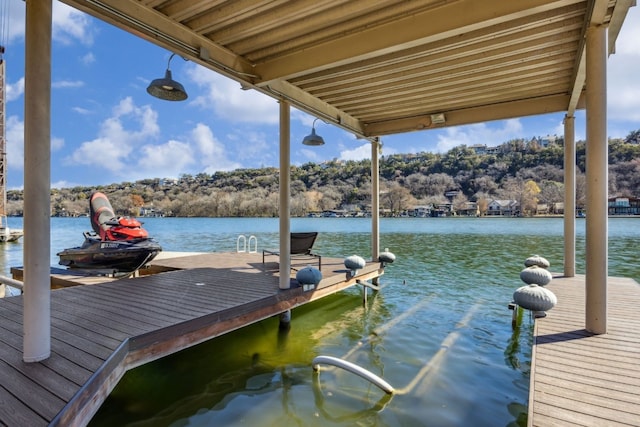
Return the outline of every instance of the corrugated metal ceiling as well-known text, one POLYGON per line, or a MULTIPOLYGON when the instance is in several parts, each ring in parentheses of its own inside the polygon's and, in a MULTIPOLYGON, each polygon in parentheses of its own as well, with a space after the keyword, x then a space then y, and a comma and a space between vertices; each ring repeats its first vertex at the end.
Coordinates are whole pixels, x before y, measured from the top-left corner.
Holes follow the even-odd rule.
POLYGON ((289 101, 297 107, 364 137, 516 117, 581 108, 584 85, 584 36, 588 25, 608 25, 610 53, 632 0, 570 0, 552 1, 530 0, 509 1, 499 0, 389 0, 385 1, 353 0, 62 0, 66 3, 240 82, 244 88, 257 90, 289 101), (445 124, 437 124, 432 119, 432 114, 444 114, 445 124))

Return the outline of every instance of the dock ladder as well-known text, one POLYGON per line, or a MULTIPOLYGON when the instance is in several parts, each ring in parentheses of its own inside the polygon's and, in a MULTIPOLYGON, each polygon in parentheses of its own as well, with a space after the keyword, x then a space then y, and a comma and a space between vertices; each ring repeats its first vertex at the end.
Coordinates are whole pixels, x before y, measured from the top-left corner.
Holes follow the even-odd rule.
POLYGON ((236 251, 239 252, 257 253, 257 239, 254 235, 250 235, 247 241, 246 235, 239 235, 237 239, 237 246, 236 251), (253 242, 253 247, 252 245, 253 242))

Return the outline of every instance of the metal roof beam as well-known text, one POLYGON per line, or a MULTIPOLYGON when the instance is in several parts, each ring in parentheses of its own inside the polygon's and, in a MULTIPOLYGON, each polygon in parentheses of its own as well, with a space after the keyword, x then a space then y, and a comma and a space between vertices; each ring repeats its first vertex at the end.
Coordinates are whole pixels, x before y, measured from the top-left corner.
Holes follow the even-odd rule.
POLYGON ((137 0, 60 0, 68 5, 84 12, 155 44, 224 74, 237 80, 250 82, 255 74, 252 64, 229 50, 196 33, 155 10, 141 6, 137 0))
POLYGON ((635 6, 635 0, 620 0, 615 3, 615 7, 610 16, 608 24, 606 21, 609 10, 609 4, 608 0, 590 0, 587 13, 583 27, 581 41, 581 45, 577 52, 577 62, 575 65, 575 76, 570 99, 567 109, 568 114, 572 115, 576 108, 578 103, 583 97, 586 78, 585 45, 585 38, 587 27, 594 25, 609 24, 608 33, 608 54, 614 53, 616 40, 627 13, 629 7, 635 6))
POLYGON ((294 53, 256 64, 255 73, 262 77, 255 84, 263 85, 277 79, 290 79, 302 75, 415 47, 450 37, 457 36, 514 19, 581 2, 583 0, 561 0, 557 1, 539 0, 531 0, 524 2, 518 2, 498 0, 484 1, 461 0, 454 2, 444 2, 437 7, 378 26, 370 28, 294 53))
POLYGON ((274 81, 267 87, 258 88, 258 90, 277 98, 281 98, 286 100, 299 109, 324 120, 358 136, 364 138, 368 138, 364 132, 364 128, 361 122, 351 116, 327 103, 326 103, 294 86, 284 81, 274 81))
MULTIPOLYGON (((562 94, 550 96, 516 101, 451 111, 441 111, 445 114, 446 126, 455 126, 499 120, 564 111, 569 100, 569 95, 562 94)), ((425 130, 433 128, 440 128, 444 126, 436 126, 431 121, 430 115, 422 115, 413 117, 381 122, 367 123, 365 127, 367 136, 372 137, 405 132, 425 130)), ((577 106, 584 108, 582 100, 577 106)))

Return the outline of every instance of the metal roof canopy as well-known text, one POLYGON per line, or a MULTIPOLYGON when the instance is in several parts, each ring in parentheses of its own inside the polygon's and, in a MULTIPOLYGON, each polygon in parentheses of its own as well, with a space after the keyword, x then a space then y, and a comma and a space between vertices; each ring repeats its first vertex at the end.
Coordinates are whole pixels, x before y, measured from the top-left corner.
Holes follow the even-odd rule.
POLYGON ((246 89, 252 88, 278 99, 284 99, 298 108, 364 138, 372 139, 382 135, 556 112, 573 112, 584 107, 585 69, 585 33, 590 25, 608 26, 608 54, 613 53, 616 38, 633 0, 529 0, 523 1, 485 0, 390 0, 386 1, 352 0, 61 0, 69 5, 134 34, 237 81, 246 89))

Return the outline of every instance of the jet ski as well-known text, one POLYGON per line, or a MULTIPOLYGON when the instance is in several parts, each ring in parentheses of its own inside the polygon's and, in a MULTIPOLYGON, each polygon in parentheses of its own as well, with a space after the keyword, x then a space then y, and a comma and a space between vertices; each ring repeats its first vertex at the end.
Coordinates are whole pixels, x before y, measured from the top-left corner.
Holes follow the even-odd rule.
POLYGON ((155 258, 162 248, 148 233, 137 219, 129 217, 116 217, 109 201, 102 192, 94 192, 90 199, 90 219, 93 231, 84 232, 84 241, 81 246, 66 249, 58 253, 60 265, 66 266, 71 269, 101 270, 105 272, 122 273, 129 273, 134 272, 155 258))

